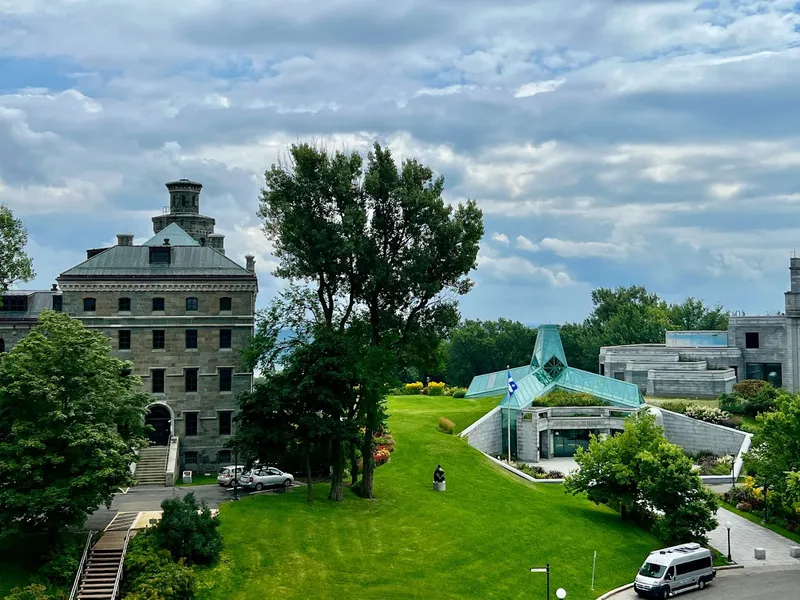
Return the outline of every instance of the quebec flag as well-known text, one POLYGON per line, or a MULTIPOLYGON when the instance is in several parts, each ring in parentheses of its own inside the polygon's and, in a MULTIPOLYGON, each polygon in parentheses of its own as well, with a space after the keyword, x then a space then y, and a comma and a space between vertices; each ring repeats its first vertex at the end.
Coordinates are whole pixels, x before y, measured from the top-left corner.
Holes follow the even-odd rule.
POLYGON ((514 381, 511 374, 510 369, 508 372, 508 390, 509 396, 513 396, 514 393, 518 388, 517 384, 514 381))

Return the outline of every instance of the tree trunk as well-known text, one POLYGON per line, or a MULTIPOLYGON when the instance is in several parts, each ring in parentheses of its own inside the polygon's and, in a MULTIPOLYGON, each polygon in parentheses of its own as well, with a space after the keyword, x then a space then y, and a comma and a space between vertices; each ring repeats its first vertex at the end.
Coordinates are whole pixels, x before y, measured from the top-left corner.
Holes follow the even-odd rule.
POLYGON ((306 445, 305 454, 305 460, 307 479, 307 502, 310 503, 313 501, 313 495, 312 476, 310 454, 311 456, 311 447, 306 445))
POLYGON ((349 448, 351 471, 351 486, 353 486, 357 483, 359 474, 359 468, 357 456, 357 444, 356 440, 352 440, 349 444, 349 448))
POLYGON ((362 447, 363 465, 361 492, 362 497, 368 499, 374 498, 373 486, 375 465, 373 456, 375 431, 372 425, 368 424, 365 429, 364 440, 362 447))
POLYGON ((622 503, 620 509, 621 520, 626 520, 628 516, 627 513, 627 507, 625 503, 622 503))
POLYGON ((343 482, 344 460, 344 450, 342 440, 337 437, 331 440, 331 486, 328 498, 334 501, 343 501, 343 482))

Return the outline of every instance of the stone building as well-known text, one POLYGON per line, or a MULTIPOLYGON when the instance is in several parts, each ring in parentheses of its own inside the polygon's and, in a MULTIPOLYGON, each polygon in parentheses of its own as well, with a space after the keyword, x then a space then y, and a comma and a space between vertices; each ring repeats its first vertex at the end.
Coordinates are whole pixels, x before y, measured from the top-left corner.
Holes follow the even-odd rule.
POLYGON ((5 292, 0 299, 0 353, 10 351, 21 339, 25 337, 36 324, 40 313, 44 310, 61 310, 61 293, 54 284, 52 291, 10 290, 5 292))
MULTIPOLYGON (((181 469, 211 471, 231 463, 231 452, 223 447, 236 428, 232 418, 237 408, 236 393, 251 389, 253 374, 242 369, 241 352, 253 335, 257 280, 253 256, 247 256, 243 267, 224 255, 224 237, 214 233, 214 219, 199 214, 201 184, 184 179, 165 184, 170 194, 170 212, 152 218, 155 236, 140 245, 134 245, 132 234, 118 234, 116 246, 87 250, 87 260, 63 272, 58 278, 64 312, 80 319, 87 327, 101 331, 109 337, 114 355, 133 362, 135 374, 142 378, 144 390, 153 396, 146 422, 154 427, 150 444, 169 448, 167 483, 181 469)), ((152 474, 154 481, 164 481, 164 471, 152 474)), ((137 472, 139 483, 148 478, 137 472)))
POLYGON ((666 343, 604 347, 600 349, 599 372, 620 380, 637 384, 642 392, 651 396, 666 397, 714 398, 725 392, 730 392, 735 382, 747 379, 764 380, 793 392, 800 392, 800 258, 790 258, 790 290, 785 293, 785 310, 784 314, 751 316, 737 313, 730 316, 728 331, 709 332, 687 331, 666 333, 666 343))

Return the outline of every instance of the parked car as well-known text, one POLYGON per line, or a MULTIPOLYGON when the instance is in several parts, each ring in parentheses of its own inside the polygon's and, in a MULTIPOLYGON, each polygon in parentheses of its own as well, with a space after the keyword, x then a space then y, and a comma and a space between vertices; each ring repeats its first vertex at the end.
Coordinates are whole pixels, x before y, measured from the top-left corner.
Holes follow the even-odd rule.
POLYGON ((648 597, 661 599, 671 597, 674 593, 690 588, 704 589, 707 584, 713 581, 715 574, 712 564, 712 557, 710 551, 695 543, 686 544, 654 551, 650 554, 635 577, 634 590, 638 597, 648 597))
POLYGON ((274 467, 255 467, 247 472, 243 473, 239 480, 241 486, 258 491, 270 487, 278 487, 282 486, 287 488, 292 486, 294 481, 293 475, 289 473, 285 473, 274 467))
POLYGON ((225 467, 220 468, 218 475, 217 481, 220 486, 226 487, 233 485, 236 476, 241 476, 245 466, 239 465, 230 465, 225 467))

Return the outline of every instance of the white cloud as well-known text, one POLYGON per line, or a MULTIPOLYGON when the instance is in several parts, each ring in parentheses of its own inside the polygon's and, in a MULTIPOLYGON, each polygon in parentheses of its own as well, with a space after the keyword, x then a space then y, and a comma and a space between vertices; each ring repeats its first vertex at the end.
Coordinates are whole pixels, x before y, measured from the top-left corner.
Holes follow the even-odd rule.
POLYGON ((627 257, 632 249, 630 245, 608 242, 585 241, 579 242, 548 237, 541 240, 540 245, 542 249, 548 250, 562 257, 569 258, 583 257, 584 258, 592 257, 618 259, 627 257))
POLYGON ((559 271, 536 265, 525 259, 516 256, 500 257, 494 257, 479 253, 477 261, 480 275, 487 275, 519 285, 528 285, 533 280, 545 280, 550 286, 557 287, 572 285, 576 282, 564 270, 559 271))
POLYGON ((505 236, 507 235, 500 233, 496 232, 492 234, 492 239, 497 242, 507 246, 510 242, 508 236, 505 236))
POLYGON ((539 248, 536 244, 524 236, 520 235, 516 237, 516 248, 523 250, 532 252, 538 250, 539 248))
POLYGON ((567 81, 564 79, 555 79, 551 80, 526 83, 519 87, 514 94, 514 98, 522 98, 534 96, 540 94, 554 91, 567 81))
POLYGON ((729 199, 739 194, 744 186, 740 183, 716 183, 709 186, 709 193, 713 196, 720 199, 729 199))

